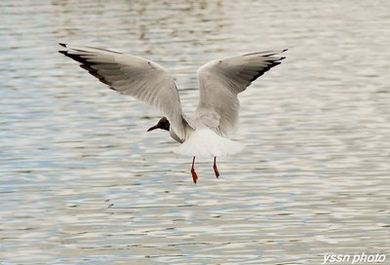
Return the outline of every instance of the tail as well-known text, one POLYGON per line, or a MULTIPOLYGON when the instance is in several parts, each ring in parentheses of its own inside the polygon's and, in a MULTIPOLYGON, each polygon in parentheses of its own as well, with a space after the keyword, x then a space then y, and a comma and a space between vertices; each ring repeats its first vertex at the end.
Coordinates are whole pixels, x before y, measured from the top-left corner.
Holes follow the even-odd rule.
POLYGON ((188 139, 174 151, 179 154, 200 157, 212 157, 216 156, 219 157, 223 157, 237 153, 241 151, 244 146, 236 142, 224 137, 221 137, 211 130, 207 129, 200 129, 194 131, 188 139))

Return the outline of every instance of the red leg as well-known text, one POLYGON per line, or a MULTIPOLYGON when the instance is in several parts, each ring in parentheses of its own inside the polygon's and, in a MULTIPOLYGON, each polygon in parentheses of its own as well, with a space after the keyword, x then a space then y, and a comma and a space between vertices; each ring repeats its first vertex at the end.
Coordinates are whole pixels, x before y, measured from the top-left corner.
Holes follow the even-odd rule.
POLYGON ((194 155, 192 163, 191 172, 193 180, 193 181, 196 185, 198 178, 196 171, 195 173, 194 165, 195 161, 195 157, 194 155))
POLYGON ((213 167, 216 178, 219 178, 220 175, 217 167, 216 161, 216 157, 214 157, 214 163, 213 167))

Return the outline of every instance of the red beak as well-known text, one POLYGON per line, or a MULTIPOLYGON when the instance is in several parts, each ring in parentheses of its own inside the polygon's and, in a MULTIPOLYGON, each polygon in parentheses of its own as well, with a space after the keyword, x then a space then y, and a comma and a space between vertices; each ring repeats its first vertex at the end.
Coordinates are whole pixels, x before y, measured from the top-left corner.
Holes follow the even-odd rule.
POLYGON ((151 127, 146 131, 148 132, 153 130, 158 129, 157 125, 151 127))

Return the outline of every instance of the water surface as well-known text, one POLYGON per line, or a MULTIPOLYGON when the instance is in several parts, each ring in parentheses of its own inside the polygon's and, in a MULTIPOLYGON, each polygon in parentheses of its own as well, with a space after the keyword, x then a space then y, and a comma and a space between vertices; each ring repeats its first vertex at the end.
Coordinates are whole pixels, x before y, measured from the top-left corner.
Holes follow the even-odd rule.
POLYGON ((325 253, 350 254, 360 252, 389 254, 390 244, 390 107, 389 72, 390 66, 389 1, 260 1, 155 1, 151 4, 144 1, 20 1, 0 2, 0 197, 0 264, 320 264, 325 253), (196 69, 209 60, 252 51, 288 48, 287 59, 262 77, 241 95, 241 127, 235 138, 247 146, 244 152, 219 163, 221 180, 214 179, 210 161, 202 161, 197 166, 200 182, 194 186, 189 172, 190 158, 177 156, 172 151, 176 144, 163 132, 145 133, 160 118, 158 114, 134 100, 117 94, 96 81, 72 61, 57 53, 59 41, 109 48, 149 58, 169 68, 176 77, 185 111, 189 114, 195 109, 198 97, 196 69))

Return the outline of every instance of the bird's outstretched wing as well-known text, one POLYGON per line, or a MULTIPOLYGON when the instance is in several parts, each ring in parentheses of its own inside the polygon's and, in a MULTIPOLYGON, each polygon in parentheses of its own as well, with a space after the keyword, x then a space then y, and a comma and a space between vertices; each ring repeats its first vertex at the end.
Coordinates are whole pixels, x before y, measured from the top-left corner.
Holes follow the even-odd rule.
POLYGON ((215 130, 221 135, 226 136, 235 131, 237 127, 239 112, 239 102, 237 97, 238 93, 243 91, 255 80, 273 67, 279 64, 285 57, 278 55, 288 49, 279 51, 255 52, 246 54, 239 56, 226 58, 221 60, 215 60, 210 62, 198 69, 198 79, 200 87, 200 100, 195 115, 195 119, 203 125, 215 130))
POLYGON ((137 56, 123 54, 118 52, 98 48, 75 46, 60 43, 65 49, 58 51, 61 53, 81 63, 81 67, 97 78, 103 83, 108 85, 112 89, 122 94, 131 96, 160 110, 163 115, 167 117, 176 134, 181 138, 184 138, 184 128, 182 111, 179 94, 173 77, 162 67, 156 63, 137 56))

